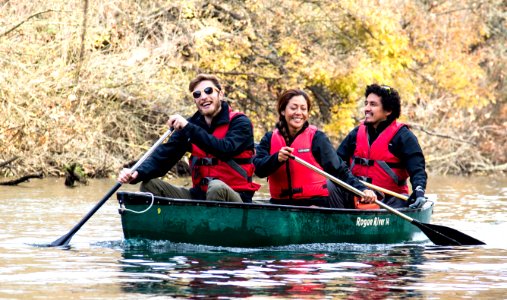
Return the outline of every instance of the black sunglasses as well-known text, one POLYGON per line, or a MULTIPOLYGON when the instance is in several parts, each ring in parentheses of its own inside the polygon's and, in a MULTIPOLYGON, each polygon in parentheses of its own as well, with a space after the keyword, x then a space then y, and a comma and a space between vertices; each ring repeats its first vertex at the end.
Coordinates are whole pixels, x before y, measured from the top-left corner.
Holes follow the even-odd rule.
POLYGON ((384 85, 379 86, 382 87, 380 88, 386 90, 388 94, 390 94, 392 90, 392 88, 390 86, 384 85))
MULTIPOLYGON (((213 92, 214 87, 207 87, 203 89, 203 90, 206 95, 211 95, 213 92)), ((200 96, 201 98, 202 92, 198 90, 196 92, 195 90, 192 94, 194 98, 194 99, 198 99, 200 96)))

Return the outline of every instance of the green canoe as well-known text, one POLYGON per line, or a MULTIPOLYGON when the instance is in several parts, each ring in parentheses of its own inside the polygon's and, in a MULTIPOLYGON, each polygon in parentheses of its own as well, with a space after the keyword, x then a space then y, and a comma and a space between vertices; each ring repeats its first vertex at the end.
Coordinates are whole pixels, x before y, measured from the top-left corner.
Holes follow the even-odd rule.
MULTIPOLYGON (((418 241, 426 238, 415 225, 383 209, 377 210, 360 210, 305 207, 253 203, 236 203, 213 201, 204 201, 164 198, 129 192, 118 192, 117 197, 120 204, 120 211, 123 230, 126 239, 136 239, 165 240, 173 242, 233 247, 259 247, 295 244, 328 243, 346 243, 379 244, 412 242, 417 234, 418 241)), ((433 208, 433 202, 428 202, 420 209, 401 209, 403 213, 421 222, 429 223, 433 208)))

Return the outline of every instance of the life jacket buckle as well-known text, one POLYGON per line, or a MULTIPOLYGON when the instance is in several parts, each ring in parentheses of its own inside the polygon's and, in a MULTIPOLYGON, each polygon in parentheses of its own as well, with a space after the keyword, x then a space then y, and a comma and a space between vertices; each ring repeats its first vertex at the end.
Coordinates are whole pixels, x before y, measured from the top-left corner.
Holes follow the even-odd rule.
POLYGON ((365 166, 373 166, 374 164, 374 160, 370 160, 366 158, 356 157, 354 159, 354 163, 365 166))
POLYGON ((200 159, 200 165, 203 166, 211 166, 216 165, 216 159, 207 157, 206 157, 200 159))
POLYGON ((357 178, 361 180, 371 184, 372 183, 372 179, 371 177, 363 176, 357 176, 357 178))

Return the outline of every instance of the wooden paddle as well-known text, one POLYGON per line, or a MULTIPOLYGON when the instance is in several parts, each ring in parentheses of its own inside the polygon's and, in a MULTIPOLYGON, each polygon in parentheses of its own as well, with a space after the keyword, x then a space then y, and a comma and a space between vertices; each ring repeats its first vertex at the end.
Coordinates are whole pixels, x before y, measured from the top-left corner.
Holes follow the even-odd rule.
MULTIPOLYGON (((77 224, 66 234, 54 241, 47 246, 53 247, 58 246, 67 246, 73 236, 94 214, 122 185, 122 182, 117 182, 109 192, 91 209, 81 221, 77 224)), ((134 166, 130 169, 132 173, 144 162, 163 141, 167 138, 171 136, 174 131, 168 130, 137 162, 134 166)))
MULTIPOLYGON (((461 245, 484 245, 485 243, 454 229, 439 225, 423 223, 408 216, 380 201, 376 200, 375 203, 383 208, 409 222, 416 226, 436 245, 446 246, 461 245)), ((290 155, 291 158, 318 173, 337 184, 359 196, 364 197, 364 193, 322 170, 295 156, 290 155)))
POLYGON ((409 197, 409 196, 397 193, 373 184, 369 183, 365 181, 359 180, 359 181, 367 187, 384 193, 398 198, 403 200, 408 201, 409 197))

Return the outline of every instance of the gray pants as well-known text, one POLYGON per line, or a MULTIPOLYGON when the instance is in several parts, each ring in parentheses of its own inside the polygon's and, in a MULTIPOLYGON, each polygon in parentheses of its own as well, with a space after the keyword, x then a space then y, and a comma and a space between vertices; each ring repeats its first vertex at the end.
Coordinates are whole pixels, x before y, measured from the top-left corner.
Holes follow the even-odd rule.
MULTIPOLYGON (((148 192, 158 196, 183 199, 193 199, 189 188, 175 186, 169 183, 159 179, 153 179, 141 184, 140 191, 144 192, 148 192)), ((240 195, 222 181, 217 179, 209 181, 208 189, 206 193, 206 200, 234 202, 243 202, 240 195)))

